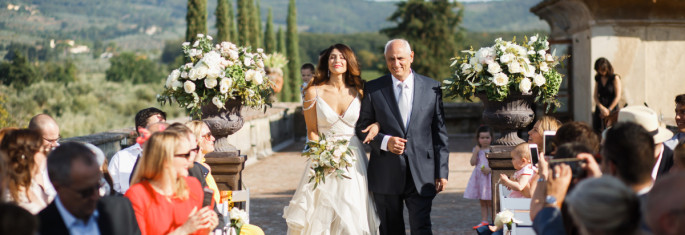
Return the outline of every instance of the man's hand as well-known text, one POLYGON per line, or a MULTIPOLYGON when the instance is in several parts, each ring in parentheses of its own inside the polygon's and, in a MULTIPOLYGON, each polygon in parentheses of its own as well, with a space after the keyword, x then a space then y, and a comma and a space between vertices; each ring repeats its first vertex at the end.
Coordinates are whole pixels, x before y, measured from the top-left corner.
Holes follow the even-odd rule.
POLYGON ((602 176, 602 173, 598 164, 595 160, 594 156, 588 153, 582 153, 577 155, 577 158, 585 160, 579 165, 587 172, 587 177, 593 177, 597 178, 602 176))
POLYGON ((444 190, 446 186, 447 182, 447 179, 443 178, 439 178, 441 179, 436 179, 435 182, 436 188, 436 192, 438 192, 438 193, 444 190))
POLYGON ((402 138, 396 137, 393 136, 388 139, 387 146, 388 151, 389 151, 393 153, 399 155, 403 154, 407 140, 402 138))
POLYGON ((548 176, 547 187, 547 195, 554 196, 557 200, 557 205, 555 206, 560 206, 564 199, 567 192, 569 186, 571 182, 572 174, 571 168, 566 164, 562 164, 554 166, 554 175, 548 176))

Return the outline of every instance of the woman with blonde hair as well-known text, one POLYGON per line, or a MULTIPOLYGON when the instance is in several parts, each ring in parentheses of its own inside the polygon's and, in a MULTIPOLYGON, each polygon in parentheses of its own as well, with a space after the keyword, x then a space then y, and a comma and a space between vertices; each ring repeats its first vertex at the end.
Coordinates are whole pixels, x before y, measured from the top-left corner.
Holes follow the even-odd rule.
POLYGON ((527 142, 531 144, 536 144, 540 153, 545 153, 545 146, 543 145, 544 131, 555 131, 561 127, 562 123, 554 117, 545 115, 541 119, 537 121, 532 129, 528 133, 529 137, 527 142))
POLYGON ((6 201, 11 201, 27 210, 33 214, 37 214, 54 199, 46 193, 44 189, 43 173, 46 166, 46 156, 41 149, 43 138, 39 132, 27 129, 19 129, 6 132, 0 144, 0 149, 5 156, 7 183, 8 190, 4 192, 3 199, 6 201))
POLYGON ((205 178, 207 186, 215 192, 213 196, 216 203, 220 203, 220 196, 218 187, 214 178, 211 173, 211 167, 205 163, 205 159, 204 157, 206 154, 214 151, 214 144, 215 138, 212 134, 208 126, 202 121, 194 120, 195 121, 186 122, 185 125, 192 131, 196 138, 199 149, 199 151, 195 159, 195 162, 200 163, 208 172, 205 178))
POLYGON ((217 214, 209 207, 202 207, 203 191, 198 180, 188 176, 189 158, 196 150, 192 149, 185 136, 177 132, 164 131, 153 134, 146 144, 139 164, 132 177, 132 185, 124 196, 129 198, 133 206, 139 226, 143 235, 148 234, 206 234, 218 224, 217 214))

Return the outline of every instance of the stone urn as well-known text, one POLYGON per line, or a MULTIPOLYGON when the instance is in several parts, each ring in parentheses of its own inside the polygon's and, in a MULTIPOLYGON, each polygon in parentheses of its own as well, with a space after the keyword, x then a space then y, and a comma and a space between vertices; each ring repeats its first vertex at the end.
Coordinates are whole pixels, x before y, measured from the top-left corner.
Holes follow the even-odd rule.
POLYGON ((495 101, 489 100, 485 94, 476 94, 484 104, 484 110, 482 116, 483 123, 501 132, 501 136, 493 142, 493 145, 499 145, 514 146, 527 141, 525 141, 517 136, 517 131, 526 127, 534 120, 534 112, 532 108, 534 97, 532 94, 511 93, 503 101, 495 101))
POLYGON ((279 93, 282 89, 284 81, 283 80, 283 73, 281 69, 279 68, 267 68, 265 69, 268 79, 272 80, 272 86, 271 86, 274 92, 273 94, 275 94, 279 93))
POLYGON ((241 115, 242 104, 241 100, 228 100, 225 104, 225 109, 219 109, 214 104, 210 103, 201 107, 202 115, 202 119, 208 126, 212 134, 216 138, 215 145, 215 151, 205 155, 206 162, 212 169, 212 173, 220 190, 240 190, 240 180, 241 172, 244 166, 245 157, 240 155, 240 151, 228 142, 228 136, 234 134, 243 127, 244 121, 241 115))

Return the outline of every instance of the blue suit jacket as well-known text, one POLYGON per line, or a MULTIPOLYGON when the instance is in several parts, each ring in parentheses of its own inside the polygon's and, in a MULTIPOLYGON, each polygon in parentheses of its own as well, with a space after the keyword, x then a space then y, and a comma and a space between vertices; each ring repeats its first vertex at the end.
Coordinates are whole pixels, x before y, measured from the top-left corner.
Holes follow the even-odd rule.
POLYGON ((411 170, 414 183, 420 195, 425 196, 432 196, 436 195, 435 184, 435 179, 448 177, 448 139, 445 125, 442 98, 441 84, 433 79, 414 73, 414 92, 410 122, 406 129, 403 125, 398 106, 393 90, 392 76, 387 75, 366 83, 365 85, 360 114, 356 129, 358 137, 363 140, 367 135, 360 131, 375 122, 379 122, 380 126, 379 134, 371 142, 372 149, 368 167, 368 185, 371 192, 383 194, 401 194, 404 188, 407 170, 411 170), (404 154, 398 155, 379 149, 385 135, 389 135, 408 139, 404 154), (410 165, 406 165, 405 157, 410 165))

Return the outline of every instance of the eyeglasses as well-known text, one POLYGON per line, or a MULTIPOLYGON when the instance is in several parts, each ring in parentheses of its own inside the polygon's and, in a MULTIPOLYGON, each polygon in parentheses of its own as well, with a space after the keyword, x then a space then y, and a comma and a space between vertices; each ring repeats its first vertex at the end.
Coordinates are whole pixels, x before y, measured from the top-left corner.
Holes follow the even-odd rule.
POLYGON ((197 146, 194 148, 189 150, 189 152, 184 154, 175 154, 175 157, 182 157, 187 159, 189 158, 191 153, 195 152, 196 154, 199 150, 199 146, 197 146))
POLYGON ((46 141, 50 143, 56 143, 60 141, 61 139, 61 135, 59 136, 55 139, 48 139, 44 137, 42 138, 46 141))
POLYGON ((104 186, 104 183, 101 179, 96 185, 88 187, 83 189, 77 190, 67 187, 65 187, 77 193, 83 198, 87 198, 91 197, 94 193, 98 192, 99 194, 101 188, 104 186))

